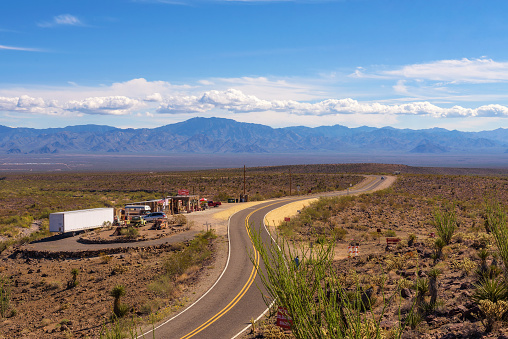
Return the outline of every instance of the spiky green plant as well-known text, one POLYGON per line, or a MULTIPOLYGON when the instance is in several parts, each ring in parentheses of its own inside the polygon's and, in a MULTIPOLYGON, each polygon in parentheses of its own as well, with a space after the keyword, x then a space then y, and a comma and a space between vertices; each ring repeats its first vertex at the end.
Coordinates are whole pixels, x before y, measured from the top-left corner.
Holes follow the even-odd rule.
POLYGON ((71 280, 67 282, 67 288, 72 288, 76 287, 79 283, 77 280, 77 276, 78 276, 80 272, 79 269, 75 268, 73 268, 70 273, 71 273, 71 280))
MULTIPOLYGON (((266 291, 262 293, 265 302, 268 306, 274 301, 279 305, 285 307, 293 321, 292 335, 296 338, 382 338, 382 331, 379 323, 383 315, 385 308, 381 309, 381 315, 374 313, 368 291, 361 287, 357 276, 354 284, 347 290, 340 275, 333 267, 333 242, 314 246, 312 252, 303 248, 294 249, 284 240, 279 239, 273 243, 264 245, 261 234, 251 229, 250 234, 255 250, 251 254, 251 259, 255 266, 266 291), (292 263, 298 254, 300 258, 300 264, 298 269, 292 263)), ((383 296, 385 307, 399 294, 397 290, 390 296, 383 296)), ((401 322, 401 328, 406 325, 401 322)))
POLYGON ((125 287, 122 285, 117 285, 111 290, 110 295, 114 298, 113 311, 114 315, 117 317, 121 317, 125 315, 126 311, 125 307, 121 307, 123 306, 120 302, 120 298, 125 295, 126 291, 125 292, 125 287))
POLYGON ((494 303, 500 300, 508 300, 508 284, 502 279, 495 279, 485 278, 475 285, 475 290, 471 298, 475 302, 477 303, 482 300, 489 300, 494 303))
POLYGON ((477 255, 479 257, 480 261, 480 265, 478 269, 477 273, 479 277, 483 277, 487 275, 489 270, 488 266, 486 261, 489 255, 489 251, 485 248, 480 248, 482 249, 478 250, 477 255))
POLYGON ((493 235, 496 241, 496 245, 499 251, 499 255, 504 263, 505 269, 505 278, 508 278, 508 234, 507 215, 504 209, 499 203, 490 202, 486 204, 486 218, 493 235))
POLYGON ((438 291, 438 287, 437 280, 442 271, 438 270, 440 269, 434 268, 428 272, 429 282, 429 293, 431 297, 429 303, 431 308, 434 308, 436 304, 438 291))
POLYGON ((435 247, 435 261, 437 261, 441 259, 442 257, 442 251, 445 246, 446 246, 446 242, 440 237, 436 239, 435 239, 434 243, 435 247))
POLYGON ((416 296, 415 303, 416 309, 421 311, 424 307, 425 297, 426 294, 429 290, 429 283, 428 279, 424 278, 417 278, 415 282, 414 283, 413 288, 416 292, 416 296))
POLYGON ((457 228, 457 222, 455 213, 452 206, 448 208, 442 212, 439 210, 435 210, 434 215, 434 225, 440 238, 444 241, 446 245, 450 244, 452 238, 454 233, 457 228))

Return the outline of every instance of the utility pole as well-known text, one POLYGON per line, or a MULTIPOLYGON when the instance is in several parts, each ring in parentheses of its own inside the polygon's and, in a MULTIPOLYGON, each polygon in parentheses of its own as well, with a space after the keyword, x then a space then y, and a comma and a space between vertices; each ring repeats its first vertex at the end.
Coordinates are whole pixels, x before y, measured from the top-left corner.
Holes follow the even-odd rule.
POLYGON ((244 164, 244 177, 243 192, 244 197, 246 194, 246 167, 244 164))
POLYGON ((289 194, 291 197, 292 193, 292 183, 291 170, 289 167, 289 194))

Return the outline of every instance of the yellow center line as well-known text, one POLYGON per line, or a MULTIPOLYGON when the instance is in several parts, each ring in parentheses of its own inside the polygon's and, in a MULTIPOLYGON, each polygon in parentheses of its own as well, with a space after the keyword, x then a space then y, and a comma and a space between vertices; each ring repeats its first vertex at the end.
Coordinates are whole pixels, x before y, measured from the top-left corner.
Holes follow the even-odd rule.
MULTIPOLYGON (((252 269, 249 278, 242 288, 240 292, 234 297, 228 305, 227 305, 220 311, 204 323, 191 332, 184 336, 179 339, 187 339, 192 337, 205 329, 220 318, 235 306, 241 299, 249 289, 257 275, 257 271, 256 267, 259 267, 259 254, 252 243, 252 239, 248 230, 248 223, 251 216, 256 212, 264 208, 280 203, 280 201, 261 207, 255 210, 248 215, 245 220, 245 227, 254 250, 254 260, 255 264, 252 269)), ((299 200, 299 198, 290 198, 286 200, 299 200)), ((358 191, 362 191, 362 189, 357 189, 358 191)))
MULTIPOLYGON (((242 288, 240 292, 233 298, 233 300, 220 311, 200 326, 191 332, 180 338, 182 339, 186 339, 190 338, 203 330, 219 319, 221 317, 237 304, 249 289, 253 282, 257 274, 257 270, 256 267, 259 267, 259 254, 253 246, 254 252, 254 262, 256 263, 253 267, 251 272, 249 278, 242 288)), ((256 212, 262 209, 273 205, 279 203, 279 202, 264 206, 255 210, 249 214, 245 220, 245 226, 248 233, 250 239, 252 240, 248 231, 248 223, 251 216, 256 212)))

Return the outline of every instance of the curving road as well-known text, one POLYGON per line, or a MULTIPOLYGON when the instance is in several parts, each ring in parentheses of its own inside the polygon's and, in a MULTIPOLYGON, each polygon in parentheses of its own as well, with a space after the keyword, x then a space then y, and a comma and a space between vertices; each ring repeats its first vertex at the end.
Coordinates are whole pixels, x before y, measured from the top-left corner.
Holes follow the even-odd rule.
MULTIPOLYGON (((254 260, 259 261, 257 254, 254 250, 247 231, 247 224, 259 230, 260 228, 264 243, 270 243, 270 237, 263 224, 264 216, 272 210, 294 201, 309 199, 309 195, 305 197, 286 198, 268 202, 251 207, 238 212, 230 218, 228 227, 229 249, 228 260, 225 268, 221 275, 211 289, 195 302, 180 313, 155 327, 155 338, 233 338, 242 333, 250 327, 250 320, 259 318, 266 309, 261 293, 264 289, 251 261, 250 255, 254 260)), ((378 176, 370 176, 365 181, 348 191, 342 191, 323 194, 321 196, 332 196, 363 193, 377 189, 384 181, 378 176)), ((149 331, 138 338, 152 337, 153 333, 149 331)))

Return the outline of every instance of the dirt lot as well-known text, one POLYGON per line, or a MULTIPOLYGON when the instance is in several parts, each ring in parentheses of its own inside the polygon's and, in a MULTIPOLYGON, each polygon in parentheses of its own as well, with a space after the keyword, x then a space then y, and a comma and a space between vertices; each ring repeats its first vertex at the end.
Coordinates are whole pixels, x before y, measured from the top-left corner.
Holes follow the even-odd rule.
MULTIPOLYGON (((157 313, 157 320, 178 310, 194 300, 213 284, 225 265, 227 252, 227 238, 220 236, 212 242, 213 256, 201 267, 195 267, 178 279, 178 291, 171 296, 164 296, 148 287, 163 272, 163 262, 173 249, 150 250, 132 249, 125 253, 86 258, 38 259, 23 258, 12 249, 3 252, 0 257, 0 275, 10 278, 11 308, 9 312, 15 309, 16 315, 0 319, 0 338, 40 338, 44 337, 61 338, 97 338, 105 323, 109 323, 112 312, 113 300, 109 293, 113 287, 120 284, 125 285, 126 293, 121 302, 129 305, 131 317, 146 317, 153 312, 157 313), (78 269, 77 286, 69 289, 66 284, 72 280, 71 269, 78 269)), ((187 215, 192 227, 189 233, 206 229, 205 223, 222 233, 227 226, 227 221, 212 217, 218 211, 214 209, 187 215)), ((103 234, 109 235, 110 231, 103 234)))

